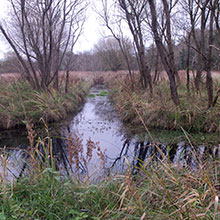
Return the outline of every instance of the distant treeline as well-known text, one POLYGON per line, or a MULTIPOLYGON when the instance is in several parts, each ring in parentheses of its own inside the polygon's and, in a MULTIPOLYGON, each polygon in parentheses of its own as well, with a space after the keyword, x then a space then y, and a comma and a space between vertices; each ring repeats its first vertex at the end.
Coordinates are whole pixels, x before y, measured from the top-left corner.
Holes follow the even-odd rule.
MULTIPOLYGON (((92 50, 88 51, 80 52, 76 54, 72 54, 71 71, 112 71, 127 70, 127 64, 120 48, 117 41, 113 38, 105 38, 107 39, 102 39, 96 44, 92 50)), ((22 67, 19 62, 16 56, 13 52, 9 52, 5 54, 5 58, 0 61, 0 73, 17 73, 22 71, 22 67)), ((185 39, 182 39, 174 48, 175 58, 175 62, 178 70, 183 70, 187 69, 187 50, 186 46, 185 39)), ((157 66, 160 70, 164 70, 163 66, 160 60, 156 60, 157 54, 157 50, 154 44, 146 48, 146 58, 147 62, 151 64, 151 69, 154 70, 157 66)), ((131 69, 138 70, 138 64, 135 53, 132 44, 133 43, 129 41, 127 42, 129 50, 130 62, 131 69)), ((218 50, 213 50, 212 61, 212 70, 219 71, 220 69, 220 58, 218 50)), ((190 50, 190 58, 189 62, 191 70, 196 69, 197 62, 197 54, 193 46, 190 50)), ((217 32, 214 36, 214 46, 218 43, 218 38, 217 32)), ((65 57, 63 63, 60 70, 65 70, 65 57)), ((67 53, 66 56, 67 58, 71 55, 67 53)), ((199 30, 197 34, 199 35, 199 30)))

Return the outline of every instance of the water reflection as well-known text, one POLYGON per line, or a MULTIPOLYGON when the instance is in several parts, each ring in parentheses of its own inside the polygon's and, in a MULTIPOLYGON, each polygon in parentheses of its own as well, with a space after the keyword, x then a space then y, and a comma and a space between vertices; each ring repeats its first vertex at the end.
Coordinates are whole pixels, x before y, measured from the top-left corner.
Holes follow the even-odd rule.
MULTIPOLYGON (((125 140, 125 135, 122 133, 120 128, 123 126, 118 118, 108 97, 106 96, 99 96, 100 92, 107 91, 102 87, 96 87, 91 89, 90 93, 95 95, 94 97, 88 98, 82 110, 70 123, 68 128, 63 130, 63 135, 66 136, 69 132, 74 140, 77 135, 81 137, 83 146, 86 152, 86 145, 88 140, 91 139, 95 143, 99 145, 101 152, 104 152, 105 156, 106 166, 110 166, 110 158, 115 159, 118 155, 123 144, 125 140)), ((99 156, 95 153, 92 158, 89 165, 90 170, 95 168, 99 162, 99 156)))
MULTIPOLYGON (((196 170, 200 162, 209 157, 220 158, 220 145, 213 147, 211 151, 207 146, 200 146, 195 149, 191 146, 183 142, 176 144, 169 145, 158 143, 153 143, 147 140, 141 141, 134 137, 129 136, 120 120, 109 99, 107 96, 99 95, 108 92, 105 88, 99 85, 91 89, 92 96, 88 98, 81 112, 75 117, 59 126, 59 133, 53 132, 55 134, 52 140, 53 144, 53 155, 56 161, 56 168, 66 175, 74 175, 91 178, 96 178, 103 177, 112 173, 123 173, 129 166, 133 173, 137 173, 141 166, 148 161, 149 165, 168 159, 171 162, 179 166, 186 166, 196 170)), ((28 156, 23 149, 15 150, 11 150, 7 159, 9 162, 7 167, 12 175, 8 176, 9 181, 14 177, 18 178, 23 172, 28 156)), ((3 166, 1 166, 0 173, 3 173, 3 166)), ((16 142, 16 138, 10 138, 16 142)))

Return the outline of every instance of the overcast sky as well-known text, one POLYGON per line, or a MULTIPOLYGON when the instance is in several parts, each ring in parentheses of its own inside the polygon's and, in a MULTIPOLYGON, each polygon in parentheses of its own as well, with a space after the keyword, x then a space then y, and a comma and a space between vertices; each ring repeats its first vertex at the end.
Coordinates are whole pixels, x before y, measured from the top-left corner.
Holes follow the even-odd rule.
MULTIPOLYGON (((3 17, 7 16, 7 0, 0 0, 0 19, 5 18, 3 17)), ((0 58, 3 58, 3 54, 8 50, 9 50, 9 46, 7 44, 3 39, 2 41, 2 36, 0 36, 0 58)))
MULTIPOLYGON (((98 11, 100 8, 97 9, 99 6, 95 0, 92 0, 87 12, 87 20, 84 26, 84 29, 83 34, 79 39, 75 47, 75 52, 91 50, 101 37, 102 29, 101 31, 102 28, 99 23, 98 15, 96 13, 93 9, 94 9, 95 6, 98 11), (95 1, 96 3, 94 7, 94 5, 95 1)), ((7 0, 0 0, 0 17, 1 19, 7 16, 7 0)), ((3 58, 3 54, 7 52, 10 48, 7 44, 3 39, 4 38, 0 37, 0 58, 3 58)))
MULTIPOLYGON (((75 51, 84 51, 92 49, 93 47, 98 41, 101 37, 102 28, 100 24, 99 19, 97 14, 94 10, 95 7, 97 7, 97 2, 95 6, 95 0, 91 1, 91 2, 87 11, 87 19, 85 23, 84 28, 83 34, 80 38, 75 48, 75 51)), ((97 9, 100 10, 100 9, 101 8, 97 9)))

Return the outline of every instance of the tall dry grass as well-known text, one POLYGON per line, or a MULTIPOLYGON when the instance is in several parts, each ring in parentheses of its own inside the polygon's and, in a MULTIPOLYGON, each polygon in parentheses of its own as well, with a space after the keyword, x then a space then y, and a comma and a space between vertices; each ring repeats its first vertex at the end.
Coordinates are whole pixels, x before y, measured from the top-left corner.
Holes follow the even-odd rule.
MULTIPOLYGON (((84 181, 78 178, 71 179, 65 178, 61 175, 56 168, 56 164, 55 157, 53 153, 53 142, 49 135, 47 126, 44 120, 46 137, 42 138, 37 137, 32 123, 28 120, 28 138, 33 149, 30 148, 30 162, 29 166, 31 173, 10 185, 4 182, 0 183, 0 193, 5 196, 0 197, 0 206, 1 204, 0 217, 3 219, 101 219, 135 220, 156 219, 193 219, 213 219, 215 220, 220 218, 219 204, 220 188, 220 161, 205 161, 194 171, 187 167, 178 167, 173 164, 164 156, 155 164, 153 156, 146 161, 141 161, 138 174, 133 175, 127 159, 128 170, 123 174, 105 178, 97 184, 88 184, 88 178, 84 181)), ((75 164, 76 168, 80 169, 80 162, 87 166, 95 152, 103 161, 104 157, 104 153, 100 151, 99 146, 90 139, 87 142, 87 148, 85 153, 80 137, 71 137, 70 135, 66 138, 67 144, 68 160, 75 164)), ((134 106, 139 112, 141 102, 137 102, 134 106)), ((3 163, 5 163, 5 159, 1 156, 3 163)), ((140 122, 145 123, 144 118, 140 122)), ((142 114, 138 115, 141 120, 142 114)), ((118 90, 113 90, 117 94, 118 90)))
MULTIPOLYGON (((113 77, 107 83, 110 90, 110 95, 124 122, 129 123, 136 127, 143 127, 135 109, 138 109, 139 114, 141 115, 146 125, 151 128, 157 128, 175 130, 181 130, 182 127, 188 132, 203 132, 220 134, 220 99, 214 107, 207 110, 207 97, 205 89, 198 93, 192 89, 190 96, 187 92, 185 85, 183 84, 178 87, 180 102, 179 106, 174 105, 170 97, 170 89, 167 81, 161 81, 156 85, 154 87, 154 93, 152 97, 147 90, 142 90, 138 85, 138 79, 136 79, 136 83, 133 90, 127 79, 124 75, 113 77)), ((218 82, 214 82, 214 87, 215 93, 218 89, 218 82)))
POLYGON ((58 121, 65 118, 68 114, 72 112, 76 112, 79 108, 87 94, 92 83, 92 80, 85 82, 77 78, 70 78, 70 85, 69 92, 67 95, 64 91, 64 87, 60 87, 60 90, 58 91, 51 88, 47 91, 41 91, 33 90, 27 82, 22 80, 14 81, 10 82, 0 81, 0 129, 9 129, 23 124, 23 122, 27 117, 35 123, 39 123, 41 116, 46 122, 58 121))
MULTIPOLYGON (((0 214, 0 219, 94 219, 142 220, 149 219, 184 219, 215 220, 220 219, 219 201, 220 191, 220 160, 208 160, 203 162, 196 171, 192 170, 188 167, 178 167, 173 164, 164 156, 157 163, 153 162, 153 156, 146 161, 141 161, 138 174, 133 176, 127 160, 128 170, 123 174, 106 178, 97 184, 89 184, 76 179, 72 180, 62 177, 56 169, 55 162, 55 158, 53 154, 53 142, 49 135, 46 123, 44 121, 45 127, 46 137, 42 138, 37 137, 34 131, 34 127, 28 120, 28 136, 30 143, 34 148, 30 151, 30 156, 33 160, 29 166, 32 171, 30 176, 25 176, 18 181, 11 184, 2 181, 0 184, 0 203, 1 207, 0 214)), ((169 100, 164 93, 168 88, 160 88, 158 95, 162 100, 163 105, 158 102, 153 100, 145 93, 137 88, 138 94, 131 92, 127 80, 125 83, 126 76, 118 76, 114 75, 114 80, 112 79, 112 95, 119 99, 121 103, 116 102, 118 108, 122 113, 125 111, 133 111, 125 114, 128 120, 132 120, 128 115, 133 114, 134 123, 139 118, 138 124, 143 123, 144 127, 148 128, 145 111, 152 108, 151 102, 160 106, 161 109, 167 106, 166 99, 169 104, 169 100), (116 84, 117 80, 121 83, 116 84)), ((105 154, 99 150, 99 146, 91 140, 88 140, 86 153, 82 147, 82 140, 78 137, 72 137, 70 136, 66 138, 67 143, 68 159, 80 167, 80 161, 85 160, 84 164, 88 164, 95 152, 103 159, 105 154)), ((1 155, 2 162, 7 165, 6 157, 1 155)), ((2 174, 1 179, 5 176, 2 174)))

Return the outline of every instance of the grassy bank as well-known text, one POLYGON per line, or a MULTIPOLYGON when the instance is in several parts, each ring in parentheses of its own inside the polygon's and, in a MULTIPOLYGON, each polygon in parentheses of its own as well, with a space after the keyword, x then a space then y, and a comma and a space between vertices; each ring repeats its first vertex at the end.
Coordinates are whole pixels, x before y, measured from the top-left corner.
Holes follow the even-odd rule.
MULTIPOLYGON (((141 166, 138 175, 132 176, 129 168, 125 174, 118 176, 111 176, 94 185, 87 182, 80 181, 75 178, 65 178, 48 163, 48 153, 45 157, 44 164, 40 166, 32 161, 30 165, 32 167, 29 176, 25 176, 13 183, 7 183, 5 176, 6 172, 1 172, 0 194, 0 220, 26 219, 53 220, 60 219, 89 220, 106 219, 123 220, 171 219, 184 219, 193 220, 198 219, 211 220, 220 219, 220 213, 218 201, 220 193, 220 161, 205 162, 200 166, 196 172, 185 168, 176 167, 165 159, 156 163, 151 158, 141 166)), ((1 163, 7 165, 4 155, 1 155, 1 163)), ((52 152, 48 148, 46 152, 52 152)))
MULTIPOLYGON (((207 109, 207 97, 204 87, 202 92, 198 93, 192 90, 190 96, 187 92, 185 85, 183 84, 178 87, 180 101, 180 105, 176 107, 171 100, 168 82, 165 80, 160 82, 154 86, 154 92, 153 97, 149 95, 148 91, 144 91, 136 84, 133 91, 128 81, 122 76, 118 76, 113 78, 107 82, 110 92, 111 98, 120 114, 123 121, 129 124, 129 128, 133 128, 134 132, 141 132, 145 131, 144 124, 149 128, 156 128, 167 130, 182 131, 184 130, 190 134, 197 133, 202 139, 206 138, 206 134, 214 134, 214 139, 218 137, 220 133, 220 99, 213 108, 207 109)), ((215 81, 215 92, 220 85, 215 81)))
MULTIPOLYGON (((219 199, 220 191, 220 161, 209 158, 198 166, 196 172, 187 167, 179 167, 173 164, 164 157, 160 160, 154 160, 153 156, 140 165, 138 174, 132 176, 132 172, 129 168, 124 174, 106 177, 96 184, 92 184, 88 178, 82 179, 77 178, 72 172, 70 176, 64 175, 55 169, 52 152, 53 152, 52 140, 48 137, 42 139, 37 137, 29 124, 28 135, 30 143, 30 159, 27 166, 30 172, 12 183, 7 182, 7 156, 1 151, 0 162, 2 168, 0 174, 0 220, 27 219, 32 220, 59 220, 67 220, 71 219, 78 220, 111 220, 151 220, 156 219, 161 220, 165 219, 174 220, 178 219, 199 220, 215 220, 220 219, 219 199), (43 151, 39 151, 38 145, 33 144, 34 137, 43 147, 43 151)), ((132 126, 136 125, 140 127, 146 105, 150 104, 145 101, 150 99, 146 94, 137 89, 138 94, 131 92, 129 87, 125 83, 120 86, 113 81, 111 93, 116 95, 112 97, 121 101, 116 102, 118 109, 123 113, 125 103, 132 103, 126 107, 127 111, 133 111, 133 117, 126 118, 130 113, 123 115, 124 120, 132 122, 132 126), (138 96, 139 92, 142 96, 142 99, 138 96), (123 103, 123 108, 119 106, 123 103)), ((74 144, 69 139, 68 150, 68 160, 74 163, 79 163, 79 159, 83 162, 87 159, 88 162, 95 150, 92 141, 90 150, 84 153, 89 158, 82 158, 82 149, 80 145, 74 144)), ((103 157, 100 151, 95 152, 103 157)), ((105 95, 107 94, 101 93, 97 95, 105 95)))
POLYGON ((8 129, 16 127, 23 124, 23 120, 30 119, 35 123, 39 123, 40 118, 42 118, 47 122, 58 121, 65 118, 69 113, 77 111, 77 110, 82 103, 88 92, 91 85, 89 81, 85 82, 85 81, 73 78, 70 85, 68 94, 64 94, 64 88, 61 86, 59 92, 51 88, 47 92, 43 91, 39 91, 33 90, 27 82, 23 80, 18 80, 10 82, 3 80, 0 81, 0 129, 8 129))

